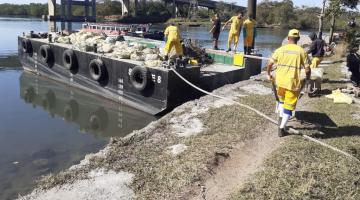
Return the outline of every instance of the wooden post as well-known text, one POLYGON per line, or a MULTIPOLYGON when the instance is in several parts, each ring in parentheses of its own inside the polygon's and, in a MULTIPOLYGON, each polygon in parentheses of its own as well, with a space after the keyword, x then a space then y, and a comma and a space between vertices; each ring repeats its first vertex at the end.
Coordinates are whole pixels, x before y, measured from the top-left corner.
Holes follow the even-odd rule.
MULTIPOLYGON (((256 20, 256 11, 257 1, 255 0, 248 0, 248 15, 251 16, 252 19, 256 20)), ((253 50, 255 46, 255 38, 254 36, 252 45, 251 50, 253 50)))

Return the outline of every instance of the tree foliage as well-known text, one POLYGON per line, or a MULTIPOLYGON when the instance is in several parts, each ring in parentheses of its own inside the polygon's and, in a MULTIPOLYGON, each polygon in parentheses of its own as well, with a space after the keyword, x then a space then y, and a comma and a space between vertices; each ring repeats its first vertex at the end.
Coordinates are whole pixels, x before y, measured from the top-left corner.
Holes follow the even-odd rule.
POLYGON ((359 0, 338 0, 342 3, 341 4, 352 9, 356 8, 356 7, 359 2, 359 0))
POLYGON ((47 4, 44 4, 32 3, 28 5, 4 4, 0 4, 0 13, 3 15, 9 15, 28 16, 40 16, 47 13, 48 12, 48 8, 47 4))
MULTIPOLYGON (((299 7, 294 7, 293 2, 290 0, 279 1, 263 0, 257 7, 257 21, 260 26, 262 25, 266 26, 271 25, 287 28, 312 29, 318 28, 318 16, 322 10, 317 7, 309 7, 305 6, 299 7)), ((324 26, 327 30, 330 27, 331 15, 334 11, 337 17, 336 19, 337 27, 344 29, 351 14, 344 7, 352 8, 356 5, 358 0, 329 0, 324 22, 324 26)))

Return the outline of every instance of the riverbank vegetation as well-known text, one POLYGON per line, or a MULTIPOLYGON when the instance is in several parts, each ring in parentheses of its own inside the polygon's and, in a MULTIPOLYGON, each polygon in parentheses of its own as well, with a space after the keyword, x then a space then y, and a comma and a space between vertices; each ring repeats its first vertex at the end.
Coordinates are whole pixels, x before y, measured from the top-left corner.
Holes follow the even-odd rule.
MULTIPOLYGON (((267 0, 261 2, 257 7, 257 21, 260 26, 269 27, 267 26, 286 28, 293 27, 301 29, 314 29, 319 27, 318 19, 321 12, 321 8, 317 7, 310 7, 306 6, 298 7, 294 6, 293 1, 289 0, 279 1, 271 1, 267 0)), ((348 21, 352 18, 359 18, 359 12, 350 12, 345 8, 353 8, 352 4, 347 1, 334 0, 330 0, 325 9, 324 24, 324 29, 329 29, 331 25, 331 21, 332 15, 335 11, 336 21, 335 26, 341 29, 345 29, 348 21)))

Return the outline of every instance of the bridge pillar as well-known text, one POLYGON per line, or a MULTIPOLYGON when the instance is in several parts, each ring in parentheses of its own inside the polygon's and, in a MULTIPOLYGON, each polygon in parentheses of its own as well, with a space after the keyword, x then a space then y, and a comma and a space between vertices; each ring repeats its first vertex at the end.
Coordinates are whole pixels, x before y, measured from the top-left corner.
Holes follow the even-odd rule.
POLYGON ((92 19, 93 17, 92 21, 96 21, 96 0, 92 0, 92 19))
POLYGON ((72 22, 95 22, 96 20, 96 0, 82 0, 84 1, 76 0, 60 0, 60 15, 56 18, 55 13, 56 5, 56 0, 48 0, 49 4, 49 15, 54 15, 54 19, 60 19, 61 23, 61 30, 63 30, 67 29, 68 31, 72 31, 72 22), (84 16, 73 16, 72 11, 73 5, 81 6, 84 7, 84 16), (91 8, 91 16, 90 13, 90 6, 91 8))
POLYGON ((89 0, 85 0, 84 12, 85 16, 85 20, 86 22, 89 16, 89 5, 88 7, 89 3, 89 0))
POLYGON ((65 24, 66 20, 65 15, 65 0, 61 0, 60 9, 60 16, 61 26, 61 30, 65 30, 65 24))
POLYGON ((51 32, 55 32, 56 30, 56 0, 48 0, 48 15, 49 31, 51 32))
POLYGON ((129 14, 129 10, 130 2, 129 0, 121 0, 122 6, 122 14, 123 16, 127 16, 129 14))

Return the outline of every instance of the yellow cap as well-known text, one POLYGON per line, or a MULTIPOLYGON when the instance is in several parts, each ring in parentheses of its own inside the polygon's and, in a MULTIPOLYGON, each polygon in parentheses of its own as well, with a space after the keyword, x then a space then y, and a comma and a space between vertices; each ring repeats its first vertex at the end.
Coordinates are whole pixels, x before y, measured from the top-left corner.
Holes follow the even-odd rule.
POLYGON ((295 29, 293 29, 289 31, 288 36, 289 37, 300 37, 300 33, 299 30, 295 29))

